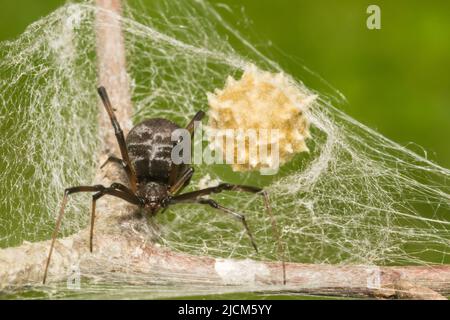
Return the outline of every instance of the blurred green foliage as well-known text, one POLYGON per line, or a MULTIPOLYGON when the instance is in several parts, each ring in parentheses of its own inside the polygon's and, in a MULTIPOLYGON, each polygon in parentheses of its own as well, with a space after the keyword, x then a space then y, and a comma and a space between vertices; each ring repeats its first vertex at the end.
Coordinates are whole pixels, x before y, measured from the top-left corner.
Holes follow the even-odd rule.
MULTIPOLYGON (((230 4, 235 8, 244 7, 243 11, 236 10, 234 26, 239 27, 244 15, 248 16, 252 24, 240 32, 266 54, 282 65, 284 69, 304 80, 307 85, 320 91, 325 87, 313 77, 309 77, 303 70, 304 65, 315 72, 347 97, 348 103, 340 106, 344 111, 363 123, 379 131, 386 136, 403 145, 413 142, 425 148, 429 158, 446 167, 450 167, 450 54, 450 1, 372 1, 350 0, 340 1, 318 0, 260 0, 256 1, 218 0, 217 2, 230 4), (366 28, 367 8, 371 4, 377 4, 381 9, 381 30, 370 30, 366 28)), ((411 145, 412 149, 422 154, 423 150, 411 145)))
MULTIPOLYGON (((324 83, 304 71, 304 67, 311 69, 347 97, 348 103, 340 106, 346 112, 355 118, 403 145, 413 142, 425 148, 429 158, 446 167, 450 167, 450 49, 450 1, 444 1, 379 1, 352 0, 340 1, 318 0, 212 0, 228 21, 265 54, 281 64, 288 72, 301 79, 308 85, 320 91, 326 90, 324 83), (366 26, 368 4, 378 4, 381 9, 381 30, 369 30, 366 26), (224 9, 223 4, 231 8, 232 12, 224 9)), ((65 2, 61 0, 0 0, 0 40, 11 39, 19 35, 27 25, 47 14, 65 2)), ((423 155, 423 150, 414 145, 408 146, 423 155)))
MULTIPOLYGON (((262 52, 280 64, 288 72, 320 92, 335 93, 317 77, 305 71, 305 67, 312 70, 347 97, 348 102, 338 106, 358 120, 404 146, 413 141, 427 150, 429 158, 446 167, 450 167, 450 57, 450 2, 436 0, 432 3, 416 0, 376 1, 354 0, 337 1, 323 0, 211 0, 227 21, 262 52), (368 30, 366 26, 368 4, 378 4, 381 9, 381 30, 368 30)), ((44 16, 63 4, 65 0, 0 0, 0 41, 13 39, 22 33, 26 26, 44 16)), ((423 150, 416 146, 408 146, 423 155, 423 150)), ((143 4, 154 0, 141 0, 143 4)), ((138 0, 128 0, 131 5, 138 0)), ((255 296, 244 294, 247 299, 255 296)), ((243 298, 235 294, 233 298, 243 298)))

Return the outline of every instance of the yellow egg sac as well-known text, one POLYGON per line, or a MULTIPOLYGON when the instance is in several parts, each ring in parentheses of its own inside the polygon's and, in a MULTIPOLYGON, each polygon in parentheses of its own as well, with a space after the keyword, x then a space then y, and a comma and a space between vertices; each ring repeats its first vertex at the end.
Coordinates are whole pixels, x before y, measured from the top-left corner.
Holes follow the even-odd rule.
POLYGON ((208 135, 211 148, 222 153, 223 157, 229 152, 234 151, 233 156, 227 158, 226 163, 231 164, 234 171, 260 170, 265 169, 278 170, 278 167, 289 161, 297 153, 308 150, 305 140, 310 137, 309 128, 309 123, 306 112, 317 96, 304 92, 283 73, 272 73, 259 70, 256 66, 250 65, 244 71, 240 80, 236 80, 230 76, 226 81, 225 86, 222 90, 216 89, 214 93, 208 93, 209 112, 208 135), (226 138, 235 140, 228 142, 219 139, 226 138), (266 147, 267 152, 262 152, 260 147, 266 147), (251 153, 258 149, 257 154, 251 153), (256 132, 256 137, 250 134, 256 132))

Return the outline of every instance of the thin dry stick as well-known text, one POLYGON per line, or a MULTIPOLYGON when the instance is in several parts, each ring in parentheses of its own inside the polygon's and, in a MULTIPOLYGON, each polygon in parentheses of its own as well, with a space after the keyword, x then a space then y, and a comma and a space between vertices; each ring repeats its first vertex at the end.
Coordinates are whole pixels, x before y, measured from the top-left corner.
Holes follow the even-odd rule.
MULTIPOLYGON (((188 283, 194 287, 215 287, 219 290, 240 290, 264 292, 282 292, 334 296, 372 297, 386 299, 391 298, 414 299, 442 299, 450 293, 450 266, 385 267, 363 266, 342 266, 286 263, 287 283, 284 287, 279 275, 283 267, 280 262, 259 262, 248 260, 217 259, 201 256, 195 256, 179 253, 152 245, 141 235, 134 234, 127 228, 123 226, 116 230, 113 226, 96 235, 96 245, 93 255, 88 252, 88 232, 81 232, 68 238, 57 240, 52 265, 49 270, 49 282, 67 280, 69 267, 78 263, 82 273, 107 279, 111 275, 136 275, 139 279, 139 284, 143 286, 175 279, 181 283, 188 283), (109 263, 115 260, 119 263, 109 263)), ((5 249, 0 252, 0 284, 2 289, 27 285, 37 285, 42 279, 43 268, 49 241, 37 243, 28 243, 16 248, 5 249)), ((115 219, 116 225, 120 225, 120 219, 115 219)))
MULTIPOLYGON (((111 92, 110 97, 113 105, 120 106, 116 112, 119 116, 119 119, 130 119, 132 112, 131 96, 129 90, 129 78, 126 69, 126 61, 124 41, 119 17, 121 16, 122 9, 120 0, 96 0, 97 11, 96 20, 96 32, 98 71, 98 78, 99 86, 105 86, 111 92)), ((116 140, 113 130, 111 130, 109 117, 104 111, 103 107, 100 103, 99 121, 104 148, 101 151, 101 155, 117 153, 118 146, 116 140)), ((69 195, 65 193, 52 237, 48 259, 45 266, 43 281, 44 285, 46 282, 48 269, 50 264, 56 237, 62 222, 64 211, 69 195)), ((92 227, 95 221, 95 207, 93 208, 91 222, 92 227)), ((123 123, 120 125, 127 130, 130 126, 123 123)), ((92 245, 92 239, 89 244, 92 245)))
MULTIPOLYGON (((450 266, 391 267, 322 265, 275 262, 259 262, 248 260, 231 260, 194 256, 175 252, 153 245, 146 234, 137 232, 126 222, 134 219, 131 208, 115 198, 100 201, 97 207, 96 230, 93 254, 89 252, 89 230, 83 230, 69 237, 56 240, 52 263, 50 263, 48 281, 53 282, 67 279, 69 269, 76 264, 87 274, 94 274, 98 277, 116 273, 122 264, 114 264, 110 261, 122 261, 124 266, 120 272, 145 275, 149 282, 172 279, 174 275, 180 275, 179 281, 203 286, 252 291, 279 291, 308 294, 386 298, 442 299, 444 294, 450 294, 450 266), (279 276, 286 267, 286 286, 279 276)), ((129 78, 126 72, 124 41, 120 24, 121 5, 119 0, 95 0, 99 9, 97 17, 97 43, 99 83, 108 89, 119 120, 124 130, 130 129, 130 119, 132 112, 129 88, 129 78)), ((0 250, 0 289, 15 288, 26 285, 37 285, 41 282, 50 241, 34 243, 25 243, 19 247, 0 250)), ((110 153, 118 153, 117 144, 106 113, 101 109, 99 121, 104 148, 101 152, 100 159, 105 157, 110 153)), ((96 177, 96 183, 107 184, 113 181, 123 181, 125 177, 119 174, 120 170, 113 165, 109 165, 103 170, 99 170, 96 177)))
MULTIPOLYGON (((126 136, 131 126, 132 106, 130 90, 130 81, 126 66, 126 54, 123 34, 119 18, 122 12, 121 0, 96 0, 96 4, 99 9, 96 18, 98 77, 98 86, 104 86, 108 92, 112 105, 115 106, 115 113, 126 136)), ((118 153, 117 144, 108 116, 104 111, 103 105, 100 105, 100 124, 102 139, 107 149, 102 152, 114 152, 118 153)))

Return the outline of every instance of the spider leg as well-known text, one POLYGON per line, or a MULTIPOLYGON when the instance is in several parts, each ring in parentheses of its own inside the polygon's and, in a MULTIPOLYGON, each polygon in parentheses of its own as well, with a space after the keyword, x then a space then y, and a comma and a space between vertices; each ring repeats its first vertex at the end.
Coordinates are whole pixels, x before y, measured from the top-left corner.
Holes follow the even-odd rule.
POLYGON ((106 161, 100 166, 100 169, 102 169, 110 162, 116 163, 117 164, 124 170, 127 175, 127 177, 131 177, 133 175, 133 171, 132 173, 130 166, 128 166, 126 162, 119 158, 113 155, 110 155, 106 161))
POLYGON ((98 92, 102 100, 106 110, 110 118, 120 150, 122 158, 125 163, 129 169, 126 169, 127 174, 130 182, 131 190, 136 191, 137 187, 137 179, 136 174, 130 160, 125 140, 123 132, 117 119, 115 115, 108 96, 106 89, 103 87, 99 87, 98 92))
POLYGON ((120 165, 125 171, 127 166, 126 164, 123 160, 113 155, 110 155, 106 161, 100 166, 100 169, 102 169, 110 162, 111 162, 115 163, 119 165, 120 165))
MULTIPOLYGON (((140 200, 136 196, 132 197, 129 194, 119 190, 115 190, 111 188, 107 188, 101 185, 96 185, 92 186, 81 186, 69 188, 65 190, 58 217, 56 223, 52 236, 51 244, 46 264, 44 273, 43 284, 45 284, 47 276, 48 270, 56 239, 57 235, 58 235, 62 220, 65 212, 65 208, 68 201, 68 196, 75 193, 86 192, 101 192, 105 190, 109 190, 106 193, 120 198, 133 204, 140 205, 140 200)), ((93 228, 93 223, 94 219, 92 216, 91 221, 91 228, 93 228)), ((95 204, 93 204, 93 214, 95 210, 95 204)))
POLYGON ((208 205, 211 207, 229 215, 233 218, 241 222, 243 225, 250 239, 252 245, 256 252, 258 252, 258 250, 252 234, 247 224, 245 216, 239 213, 233 211, 225 207, 220 205, 215 201, 211 199, 199 198, 184 198, 181 200, 178 199, 178 197, 174 197, 169 204, 186 203, 195 203, 208 205))
MULTIPOLYGON (((174 164, 173 161, 170 170, 169 182, 169 186, 173 186, 180 178, 180 172, 182 176, 186 172, 181 172, 183 167, 186 165, 184 164, 174 164)), ((201 121, 205 114, 203 111, 198 111, 186 127, 185 129, 190 133, 191 137, 191 143, 193 138, 195 130, 195 122, 200 121, 201 121)), ((174 146, 178 144, 180 142, 178 141, 176 142, 175 142, 174 146)))
MULTIPOLYGON (((112 183, 110 187, 110 189, 114 189, 119 190, 125 193, 130 197, 133 199, 137 198, 138 201, 140 201, 130 188, 120 183, 112 183)), ((131 201, 124 199, 129 202, 131 201)))
POLYGON ((129 167, 125 161, 113 155, 110 155, 107 159, 100 167, 100 169, 102 169, 110 162, 116 163, 117 164, 126 172, 127 176, 128 177, 129 177, 133 174, 130 167, 129 167))
POLYGON ((96 201, 106 195, 110 195, 118 197, 128 202, 136 205, 140 205, 140 199, 127 187, 122 184, 118 183, 112 183, 110 187, 102 190, 94 194, 92 198, 91 220, 90 231, 90 252, 93 253, 93 240, 95 217, 96 205, 96 201))
POLYGON ((188 185, 194 173, 194 169, 192 167, 188 167, 184 172, 174 183, 170 188, 169 191, 170 194, 174 195, 181 191, 182 189, 188 185))
POLYGON ((195 128, 195 122, 200 121, 204 118, 205 114, 205 112, 201 111, 201 110, 197 112, 189 123, 186 127, 187 130, 191 133, 191 137, 193 136, 195 128))
MULTIPOLYGON (((192 167, 188 167, 185 171, 179 178, 169 189, 169 194, 173 196, 177 194, 183 190, 189 183, 194 173, 194 169, 192 167)), ((164 213, 168 208, 168 206, 167 206, 163 208, 162 213, 164 213)))
POLYGON ((182 201, 186 199, 190 199, 208 195, 215 193, 219 193, 225 191, 238 191, 252 193, 262 195, 264 200, 265 209, 270 218, 275 238, 277 242, 279 259, 282 261, 283 269, 283 284, 286 284, 285 252, 285 248, 283 242, 282 244, 280 233, 277 224, 275 216, 273 214, 272 208, 270 202, 269 194, 261 188, 256 187, 252 186, 242 185, 238 185, 226 183, 222 183, 217 186, 208 188, 179 195, 175 197, 178 201, 182 201))
POLYGON ((226 183, 221 183, 219 185, 191 192, 180 195, 177 197, 181 199, 188 198, 192 198, 204 196, 225 191, 236 191, 247 192, 257 194, 264 194, 264 190, 260 188, 252 186, 241 185, 237 185, 226 183))

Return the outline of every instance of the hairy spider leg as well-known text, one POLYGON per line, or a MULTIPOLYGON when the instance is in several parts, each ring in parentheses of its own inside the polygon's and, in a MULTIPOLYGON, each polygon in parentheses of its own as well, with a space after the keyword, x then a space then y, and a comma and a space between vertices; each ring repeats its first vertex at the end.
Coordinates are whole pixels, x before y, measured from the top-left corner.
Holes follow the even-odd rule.
MULTIPOLYGON (((137 187, 137 179, 136 174, 134 168, 131 164, 126 143, 123 132, 117 119, 115 115, 108 96, 106 89, 102 86, 98 87, 98 92, 101 98, 107 112, 110 118, 120 150, 123 161, 126 165, 124 168, 127 174, 130 184, 131 190, 136 193, 137 187)), ((115 158, 114 156, 110 158, 115 158)))
MULTIPOLYGON (((114 184, 107 188, 102 185, 86 186, 81 186, 69 188, 65 189, 63 198, 58 217, 56 223, 54 231, 52 235, 52 239, 50 248, 45 268, 43 280, 43 284, 47 283, 46 282, 48 270, 56 239, 57 235, 58 235, 62 220, 65 212, 65 208, 68 200, 68 196, 75 193, 86 192, 95 192, 100 193, 100 192, 120 198, 128 202, 136 205, 140 205, 140 199, 134 195, 130 194, 131 190, 127 193, 119 189, 125 186, 114 188, 120 184, 114 184)), ((93 228, 93 222, 94 218, 91 216, 91 228, 93 228)), ((95 204, 93 204, 92 209, 95 210, 95 204)))
POLYGON ((115 195, 112 194, 115 190, 120 191, 127 195, 128 199, 123 199, 134 204, 139 205, 141 200, 126 186, 120 183, 112 183, 110 187, 102 190, 93 195, 92 202, 91 216, 90 235, 90 252, 93 253, 93 245, 94 225, 95 221, 96 201, 102 197, 106 195, 115 195))
POLYGON ((170 187, 169 192, 171 195, 175 195, 179 192, 186 186, 188 185, 194 173, 194 169, 190 166, 178 179, 174 184, 170 187))
MULTIPOLYGON (((285 247, 281 240, 281 236, 277 224, 275 216, 273 214, 269 196, 267 192, 261 188, 244 185, 238 185, 226 183, 222 183, 217 186, 191 192, 175 196, 172 200, 173 203, 184 202, 204 196, 225 191, 234 191, 247 192, 262 195, 264 200, 265 209, 270 218, 275 239, 277 242, 277 247, 279 258, 282 262, 283 272, 283 284, 286 284, 285 247)), ((255 250, 257 251, 256 246, 245 222, 243 227, 245 227, 248 232, 255 250)), ((202 200, 204 203, 214 207, 213 203, 206 202, 206 200, 202 200)), ((216 208, 223 211, 223 207, 216 208)))
MULTIPOLYGON (((185 172, 180 172, 181 168, 185 167, 184 164, 174 164, 172 161, 171 170, 170 168, 169 186, 171 186, 171 188, 181 179, 185 176, 186 172, 189 168, 184 171, 185 172)), ((205 115, 206 114, 202 111, 198 111, 186 127, 191 136, 191 140, 192 142, 195 130, 195 122, 200 121, 202 120, 205 115)), ((181 191, 181 189, 185 187, 189 183, 190 179, 189 179, 187 180, 186 180, 184 185, 180 186, 180 188, 176 191, 181 191)), ((174 146, 178 144, 181 141, 174 142, 174 146)))
MULTIPOLYGON (((121 159, 113 155, 110 155, 107 159, 100 167, 100 169, 102 169, 110 162, 111 162, 115 163, 119 165, 126 171, 128 170, 127 167, 126 163, 121 159)), ((128 171, 127 174, 128 176, 128 171)))
POLYGON ((205 204, 211 206, 211 207, 227 214, 234 218, 242 223, 250 239, 252 245, 256 252, 258 252, 258 250, 252 234, 249 228, 244 215, 240 214, 220 205, 215 201, 211 199, 199 198, 195 197, 191 198, 184 197, 180 199, 178 196, 171 199, 170 204, 187 203, 192 203, 205 204))

